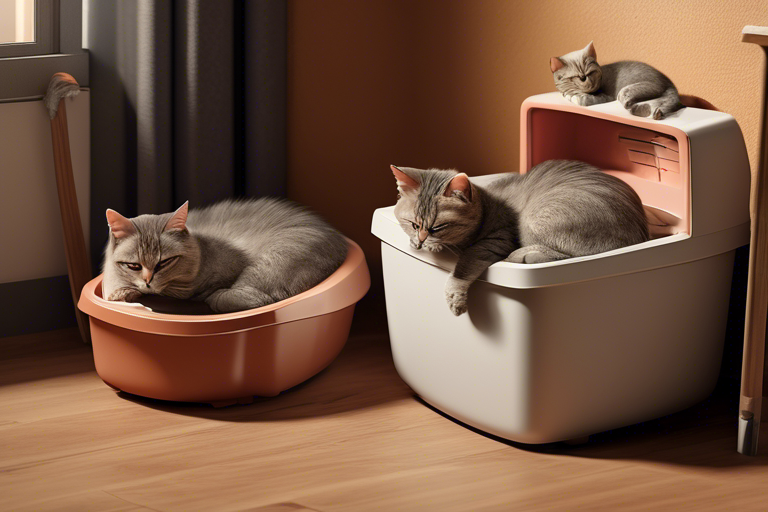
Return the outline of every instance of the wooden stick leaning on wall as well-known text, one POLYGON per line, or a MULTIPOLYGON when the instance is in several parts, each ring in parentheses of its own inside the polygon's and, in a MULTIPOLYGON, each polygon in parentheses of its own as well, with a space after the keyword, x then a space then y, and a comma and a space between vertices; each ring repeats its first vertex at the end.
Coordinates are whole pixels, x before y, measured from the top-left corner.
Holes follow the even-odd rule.
MULTIPOLYGON (((768 379, 764 379, 764 372, 768 366, 765 362, 766 317, 768 316, 768 181, 765 175, 768 170, 768 142, 766 141, 768 116, 768 75, 763 80, 763 95, 761 115, 761 131, 758 167, 755 174, 750 207, 751 219, 751 232, 744 346, 742 368, 741 392, 739 410, 738 452, 747 455, 756 455, 762 408, 768 379)), ((768 27, 745 26, 742 32, 742 41, 760 45, 768 58, 768 27)))
POLYGON ((90 343, 89 318, 76 308, 82 288, 91 278, 90 265, 85 243, 73 175, 66 111, 65 99, 79 94, 79 85, 73 77, 66 73, 55 73, 52 78, 43 101, 49 113, 51 124, 54 164, 63 231, 68 273, 78 326, 82 338, 85 343, 90 343))

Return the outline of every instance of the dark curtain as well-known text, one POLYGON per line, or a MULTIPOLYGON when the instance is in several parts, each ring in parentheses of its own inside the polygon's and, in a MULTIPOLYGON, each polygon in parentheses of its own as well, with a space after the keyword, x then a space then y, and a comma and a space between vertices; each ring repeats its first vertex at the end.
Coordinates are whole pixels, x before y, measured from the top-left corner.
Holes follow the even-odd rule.
POLYGON ((172 211, 188 199, 192 208, 232 197, 285 196, 286 180, 286 2, 275 0, 226 1, 222 0, 91 0, 87 3, 91 98, 91 254, 95 272, 99 268, 108 232, 104 211, 110 207, 127 216, 172 211))

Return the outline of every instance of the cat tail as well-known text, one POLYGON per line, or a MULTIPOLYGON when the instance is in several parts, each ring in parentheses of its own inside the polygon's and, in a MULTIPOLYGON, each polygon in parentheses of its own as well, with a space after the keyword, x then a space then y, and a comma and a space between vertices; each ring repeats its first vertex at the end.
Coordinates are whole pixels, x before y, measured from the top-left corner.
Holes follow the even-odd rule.
POLYGON ((644 117, 651 117, 657 120, 663 119, 669 114, 678 110, 684 106, 681 102, 678 92, 675 87, 668 87, 659 97, 639 103, 633 106, 632 110, 633 114, 637 111, 647 112, 644 117))

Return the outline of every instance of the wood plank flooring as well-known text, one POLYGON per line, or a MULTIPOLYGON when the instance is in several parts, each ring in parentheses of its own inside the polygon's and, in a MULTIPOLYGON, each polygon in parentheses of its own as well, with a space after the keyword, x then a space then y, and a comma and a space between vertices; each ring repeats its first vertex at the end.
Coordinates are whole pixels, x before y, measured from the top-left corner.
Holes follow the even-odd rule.
POLYGON ((258 399, 254 404, 217 409, 208 406, 170 403, 117 394, 101 382, 94 370, 90 349, 79 344, 76 329, 0 339, 0 510, 188 511, 193 510, 284 512, 408 511, 715 510, 768 511, 768 440, 755 459, 735 453, 737 396, 717 396, 680 414, 593 436, 588 444, 527 446, 494 439, 453 421, 420 402, 396 374, 385 337, 368 335, 353 337, 337 360, 317 377, 272 399, 258 399))

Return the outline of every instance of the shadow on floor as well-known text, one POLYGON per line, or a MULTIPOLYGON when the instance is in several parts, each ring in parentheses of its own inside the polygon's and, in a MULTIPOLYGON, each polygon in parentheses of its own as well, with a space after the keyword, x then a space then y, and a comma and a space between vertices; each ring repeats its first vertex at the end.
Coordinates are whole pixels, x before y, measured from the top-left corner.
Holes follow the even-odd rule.
POLYGON ((735 467, 768 466, 768 424, 763 423, 760 435, 762 441, 756 457, 750 457, 739 454, 736 450, 738 393, 718 391, 703 402, 683 411, 657 419, 603 432, 590 436, 587 444, 571 445, 564 443, 553 443, 537 445, 518 443, 484 432, 451 417, 417 397, 414 398, 436 413, 478 434, 515 448, 531 452, 575 457, 612 460, 641 460, 673 465, 722 469, 735 467))
POLYGON ((91 346, 82 342, 78 329, 71 328, 3 338, 0 342, 0 386, 19 384, 26 382, 60 377, 70 375, 95 371, 91 346))
POLYGON ((379 406, 392 401, 410 399, 412 392, 397 374, 392 361, 388 340, 380 335, 367 337, 358 336, 351 339, 334 362, 319 374, 299 385, 285 391, 276 397, 264 398, 256 397, 252 404, 215 408, 210 405, 173 402, 142 397, 123 392, 117 392, 119 397, 143 406, 170 413, 233 422, 255 422, 285 420, 338 414, 358 409, 379 406))

